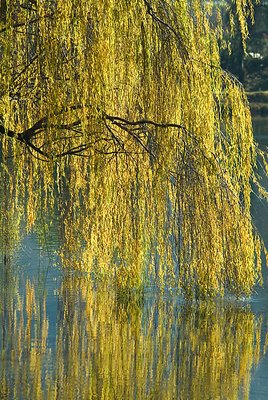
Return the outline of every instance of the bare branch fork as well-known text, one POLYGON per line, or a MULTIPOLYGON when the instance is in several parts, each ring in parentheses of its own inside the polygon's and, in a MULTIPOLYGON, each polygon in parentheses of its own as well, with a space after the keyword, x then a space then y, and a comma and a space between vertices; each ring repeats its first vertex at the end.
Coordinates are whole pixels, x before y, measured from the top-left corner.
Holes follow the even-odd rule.
MULTIPOLYGON (((50 124, 49 122, 50 118, 46 116, 42 118, 29 128, 19 133, 7 128, 2 124, 0 124, 0 133, 18 141, 26 145, 26 146, 46 159, 53 159, 63 157, 69 155, 77 155, 84 152, 95 145, 97 142, 104 141, 109 142, 108 138, 103 137, 92 142, 88 143, 82 143, 63 152, 55 155, 50 154, 43 150, 44 143, 40 148, 34 144, 32 140, 36 139, 41 132, 45 132, 48 128, 53 128, 61 130, 74 130, 80 126, 81 126, 81 119, 77 119, 73 122, 69 124, 50 124)), ((124 143, 115 134, 111 128, 110 124, 120 129, 125 132, 140 145, 142 149, 153 157, 156 157, 147 146, 144 140, 148 126, 165 129, 172 128, 176 128, 188 133, 186 129, 183 125, 172 123, 160 123, 155 121, 144 119, 132 121, 116 116, 112 116, 106 113, 102 112, 102 118, 114 144, 119 148, 121 153, 124 152, 127 154, 127 150, 124 149, 124 143), (140 132, 136 129, 139 128, 140 132)), ((77 110, 83 108, 79 104, 62 110, 54 114, 53 116, 61 115, 70 110, 77 110)), ((62 140, 66 140, 65 136, 62 140)))
MULTIPOLYGON (((97 138, 91 142, 83 143, 72 147, 55 155, 50 154, 43 150, 44 144, 38 147, 32 141, 37 138, 40 133, 45 131, 50 128, 54 128, 64 130, 72 130, 82 124, 80 118, 69 124, 49 124, 49 117, 42 118, 31 127, 20 133, 5 128, 4 125, 0 124, 0 133, 18 141, 26 146, 32 156, 42 161, 54 161, 67 156, 72 156, 89 157, 86 151, 92 148, 96 153, 111 157, 124 154, 131 159, 133 154, 141 154, 147 153, 155 160, 156 156, 146 144, 148 136, 149 127, 165 129, 175 129, 183 133, 182 140, 184 142, 186 136, 190 137, 192 141, 194 151, 197 151, 205 161, 217 170, 216 174, 219 179, 219 185, 231 201, 229 196, 239 203, 241 214, 244 214, 244 208, 241 201, 234 192, 232 188, 232 184, 225 179, 225 173, 222 168, 221 164, 214 152, 211 152, 209 156, 200 144, 199 139, 183 125, 174 123, 163 123, 154 121, 147 119, 142 119, 135 121, 131 121, 124 118, 107 114, 102 111, 102 118, 105 126, 111 137, 103 136, 97 138), (132 153, 125 148, 125 144, 122 138, 117 137, 116 132, 112 127, 115 127, 127 133, 141 148, 141 153, 136 150, 132 153), (106 142, 109 144, 108 149, 97 149, 96 144, 106 142), (111 149, 111 143, 114 143, 114 149, 111 149)), ((188 156, 188 161, 184 159, 183 165, 194 173, 200 178, 199 173, 191 162, 191 158, 192 152, 187 150, 188 156)), ((83 108, 80 105, 72 106, 54 114, 54 116, 63 114, 69 110, 75 110, 83 108)), ((178 180, 178 177, 174 171, 169 171, 170 176, 178 180)), ((69 138, 63 137, 56 140, 64 140, 69 138)), ((253 226, 255 231, 257 227, 253 226)))
MULTIPOLYGON (((37 158, 34 153, 43 157, 42 161, 55 160, 68 156, 79 156, 88 157, 87 150, 92 149, 99 154, 108 155, 115 155, 124 154, 131 157, 131 153, 125 148, 125 144, 123 140, 117 136, 112 126, 116 127, 125 132, 140 146, 142 151, 150 155, 154 160, 156 156, 153 152, 147 145, 147 135, 150 127, 165 129, 176 129, 184 134, 182 140, 184 141, 185 136, 190 137, 194 145, 194 149, 198 151, 206 162, 218 171, 217 174, 222 187, 225 187, 226 192, 236 197, 231 186, 227 183, 224 172, 216 154, 211 151, 211 157, 207 155, 205 151, 200 144, 198 138, 183 125, 174 123, 162 123, 147 119, 141 119, 134 122, 118 116, 112 116, 102 111, 102 118, 105 126, 111 137, 103 136, 95 139, 90 142, 84 143, 71 147, 65 151, 57 154, 50 154, 43 150, 44 144, 38 147, 32 141, 37 138, 40 133, 45 131, 50 128, 54 128, 62 130, 72 130, 81 125, 81 120, 77 119, 73 122, 69 124, 49 124, 49 117, 43 117, 31 127, 20 133, 14 131, 6 128, 0 124, 0 133, 18 141, 24 144, 31 154, 37 158), (108 143, 109 147, 101 150, 96 148, 96 144, 103 142, 108 143), (111 151, 111 142, 115 146, 111 151)), ((54 116, 63 114, 70 110, 77 110, 83 107, 79 105, 75 105, 64 109, 54 114, 54 116)), ((197 173, 191 164, 183 163, 197 173)), ((67 140, 69 137, 63 137, 56 140, 67 140)), ((244 210, 241 203, 241 210, 244 210)))

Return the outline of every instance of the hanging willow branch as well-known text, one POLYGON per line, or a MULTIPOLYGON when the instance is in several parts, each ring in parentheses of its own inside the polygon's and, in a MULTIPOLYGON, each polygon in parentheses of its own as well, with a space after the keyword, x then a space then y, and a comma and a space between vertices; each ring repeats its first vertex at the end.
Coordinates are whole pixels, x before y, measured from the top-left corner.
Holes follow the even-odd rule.
MULTIPOLYGON (((210 19, 221 13, 220 6, 201 1, 139 0, 79 1, 53 2, 46 0, 22 7, 16 2, 7 2, 4 17, 0 19, 0 127, 3 162, 12 158, 14 179, 19 185, 10 182, 10 195, 16 192, 18 197, 16 204, 26 205, 28 229, 34 226, 41 207, 47 218, 57 209, 62 238, 61 258, 64 265, 82 269, 123 289, 139 288, 150 282, 161 287, 177 287, 187 297, 213 296, 230 292, 240 295, 251 293, 255 283, 261 281, 261 241, 255 231, 250 214, 250 198, 256 153, 248 104, 242 86, 220 67, 219 49, 222 31, 220 20, 215 31, 210 19)), ((237 0, 235 4, 243 39, 247 36, 246 21, 252 3, 237 0)))

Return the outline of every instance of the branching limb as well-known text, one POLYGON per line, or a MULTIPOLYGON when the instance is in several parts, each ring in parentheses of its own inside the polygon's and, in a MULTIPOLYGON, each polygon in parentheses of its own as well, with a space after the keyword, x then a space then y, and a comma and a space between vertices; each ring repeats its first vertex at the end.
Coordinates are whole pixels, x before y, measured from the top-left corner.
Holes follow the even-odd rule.
POLYGON ((40 16, 26 22, 19 22, 10 26, 7 26, 7 25, 0 30, 0 34, 4 33, 5 32, 10 28, 14 29, 36 23, 45 18, 50 18, 54 16, 54 13, 50 14, 47 14, 43 16, 40 16))
POLYGON ((184 41, 178 31, 174 29, 171 25, 164 21, 160 18, 159 17, 156 12, 152 7, 152 6, 148 0, 144 0, 144 2, 147 8, 148 13, 152 18, 152 19, 156 22, 161 26, 166 29, 174 35, 177 41, 178 46, 178 50, 180 54, 183 59, 188 58, 188 52, 185 46, 184 41))

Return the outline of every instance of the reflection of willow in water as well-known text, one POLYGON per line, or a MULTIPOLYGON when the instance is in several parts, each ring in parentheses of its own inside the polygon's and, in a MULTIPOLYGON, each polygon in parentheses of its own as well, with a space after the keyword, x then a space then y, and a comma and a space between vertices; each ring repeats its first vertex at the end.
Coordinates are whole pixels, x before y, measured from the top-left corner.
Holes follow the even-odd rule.
POLYGON ((44 371, 44 361, 48 362, 49 358, 49 353, 47 348, 48 320, 46 316, 46 305, 45 298, 41 299, 36 297, 36 291, 33 284, 28 280, 26 281, 24 295, 20 294, 18 290, 18 279, 14 277, 12 269, 9 263, 5 263, 5 267, 1 267, 6 271, 1 275, 0 294, 0 324, 1 328, 0 335, 0 399, 42 399, 42 380, 44 371))
POLYGON ((47 328, 48 324, 44 303, 39 307, 35 300, 33 286, 28 282, 26 286, 26 297, 24 301, 15 291, 1 310, 2 328, 1 340, 3 343, 1 376, 2 398, 10 398, 11 393, 17 398, 55 399, 203 399, 206 392, 206 399, 228 398, 229 399, 248 398, 251 370, 259 361, 262 353, 261 338, 262 319, 255 317, 247 307, 240 307, 233 304, 227 304, 217 307, 211 304, 189 307, 160 299, 145 301, 143 305, 138 301, 121 304, 112 293, 96 291, 80 282, 67 278, 60 289, 56 345, 55 354, 46 348, 47 328))

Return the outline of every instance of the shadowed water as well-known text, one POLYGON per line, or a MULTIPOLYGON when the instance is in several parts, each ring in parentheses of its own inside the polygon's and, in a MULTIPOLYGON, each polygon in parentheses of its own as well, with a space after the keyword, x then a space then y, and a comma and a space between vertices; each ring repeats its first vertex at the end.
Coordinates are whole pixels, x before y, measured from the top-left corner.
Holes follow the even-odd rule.
MULTIPOLYGON (((143 296, 137 295, 127 300, 104 288, 93 288, 87 276, 61 269, 57 253, 59 247, 58 230, 52 226, 47 236, 41 240, 39 231, 31 233, 19 239, 19 244, 10 257, 5 251, 1 260, 0 287, 0 399, 175 399, 188 400, 203 399, 249 399, 260 400, 268 398, 268 294, 267 275, 264 270, 264 288, 257 288, 253 298, 242 301, 231 299, 215 303, 186 304, 173 293, 160 294, 148 289, 143 296)), ((253 213, 260 231, 268 246, 268 206, 257 199, 253 199, 253 213)), ((257 138, 261 137, 262 145, 268 138, 268 124, 258 122, 257 138)), ((5 226, 2 219, 2 237, 6 228, 11 230, 13 226, 5 226)), ((2 238, 2 248, 7 245, 2 238)))

